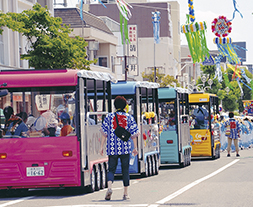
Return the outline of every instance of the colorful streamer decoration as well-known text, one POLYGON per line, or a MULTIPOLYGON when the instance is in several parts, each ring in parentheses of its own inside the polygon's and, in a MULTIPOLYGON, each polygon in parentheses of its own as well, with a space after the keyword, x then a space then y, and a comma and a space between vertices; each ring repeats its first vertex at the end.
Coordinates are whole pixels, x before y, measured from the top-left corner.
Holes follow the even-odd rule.
POLYGON ((128 25, 127 27, 128 22, 132 15, 130 10, 129 7, 132 8, 132 6, 123 0, 116 0, 116 4, 120 12, 120 27, 122 40, 122 44, 126 43, 126 42, 130 43, 129 37, 128 36, 128 25), (123 20, 124 22, 124 38, 123 35, 123 20))
POLYGON ((152 20, 153 26, 153 28, 154 40, 156 44, 159 44, 160 40, 159 38, 160 34, 160 12, 158 11, 154 11, 156 12, 152 12, 153 17, 152 15, 153 22, 152 20))
POLYGON ((97 0, 106 8, 107 8, 104 3, 100 0, 97 0))
POLYGON ((187 14, 188 20, 186 24, 181 26, 181 32, 185 34, 190 52, 193 62, 193 63, 206 61, 205 60, 207 56, 209 59, 209 50, 207 47, 206 39, 205 35, 205 31, 207 27, 205 22, 196 22, 195 24, 195 16, 193 4, 193 0, 188 0, 189 14, 188 16, 187 14))
MULTIPOLYGON (((218 76, 221 70, 220 67, 220 61, 221 57, 227 57, 228 62, 232 64, 236 64, 236 67, 231 66, 233 65, 228 64, 228 67, 232 69, 234 72, 233 78, 234 80, 236 74, 239 82, 240 76, 241 78, 240 73, 237 72, 237 68, 241 63, 240 59, 237 54, 235 50, 238 49, 244 49, 232 44, 232 39, 228 37, 227 36, 231 33, 232 29, 232 20, 233 20, 235 16, 235 12, 236 12, 240 13, 241 17, 243 17, 242 15, 236 7, 236 0, 233 0, 234 6, 233 19, 229 20, 224 16, 218 16, 220 17, 214 19, 211 26, 212 31, 215 35, 217 37, 212 40, 216 44, 218 49, 220 53, 217 59, 216 60, 216 69, 215 78, 218 77, 218 81, 220 82, 222 80, 218 76)), ((229 81, 227 74, 225 74, 224 77, 226 85, 230 88, 233 89, 229 81)))
POLYGON ((227 67, 231 69, 234 73, 232 79, 234 79, 236 77, 241 78, 240 69, 237 70, 237 69, 239 65, 233 66, 231 64, 227 64, 227 67))
POLYGON ((233 0, 234 8, 235 9, 233 13, 233 18, 229 21, 231 21, 235 18, 235 14, 237 11, 240 15, 242 19, 243 17, 243 16, 239 11, 236 6, 236 0, 233 0))
POLYGON ((209 50, 207 47, 206 39, 205 34, 205 30, 207 29, 206 22, 195 22, 197 23, 185 24, 187 25, 182 25, 181 30, 181 32, 185 34, 190 52, 193 62, 193 63, 200 62, 204 61, 207 56, 209 59, 209 50))
POLYGON ((231 34, 232 26, 231 28, 232 23, 228 21, 226 17, 222 16, 219 16, 217 19, 216 17, 212 23, 212 31, 217 37, 212 41, 216 44, 219 51, 222 56, 226 56, 229 62, 235 64, 240 64, 241 62, 235 50, 235 46, 232 43, 232 39, 227 37, 230 32, 231 34))
POLYGON ((214 78, 214 80, 217 76, 218 80, 219 83, 222 82, 222 73, 220 64, 221 60, 221 56, 217 56, 215 59, 216 69, 214 78))
POLYGON ((239 82, 239 78, 237 76, 236 80, 240 89, 241 93, 241 96, 243 96, 243 90, 240 83, 239 82))
POLYGON ((223 16, 219 16, 219 17, 214 19, 211 26, 213 34, 214 32, 217 37, 226 37, 230 32, 231 34, 232 26, 231 28, 232 22, 227 20, 227 18, 223 16))
POLYGON ((243 76, 249 85, 251 83, 251 79, 250 78, 246 76, 245 69, 243 68, 241 68, 241 72, 242 78, 243 76))
POLYGON ((195 21, 195 16, 193 4, 193 0, 188 0, 188 4, 189 10, 190 21, 193 22, 195 21))
POLYGON ((230 20, 229 20, 224 16, 220 16, 217 18, 216 18, 213 20, 211 28, 213 33, 218 37, 216 38, 214 38, 214 43, 217 44, 218 50, 220 51, 220 55, 225 56, 226 56, 229 62, 235 64, 240 64, 241 62, 235 50, 236 49, 238 49, 238 47, 234 46, 232 43, 232 39, 226 37, 231 33, 232 29, 232 20, 234 19, 235 15, 236 12, 240 13, 241 17, 243 18, 242 14, 239 11, 236 7, 236 0, 233 0, 234 7, 233 18, 230 20))
POLYGON ((232 90, 234 89, 230 83, 228 76, 228 75, 226 72, 224 75, 225 84, 232 90))
MULTIPOLYGON (((238 66, 240 65, 232 66, 231 64, 227 64, 227 67, 231 69, 233 72, 234 70, 234 73, 232 79, 237 79, 235 80, 239 83, 239 81, 242 83, 251 90, 252 90, 253 87, 252 86, 253 81, 249 78, 247 76, 243 67, 238 66), (251 84, 251 86, 248 85, 242 81, 241 77, 245 78, 246 82, 249 84, 251 84)), ((241 89, 241 87, 239 84, 240 89, 241 89)))

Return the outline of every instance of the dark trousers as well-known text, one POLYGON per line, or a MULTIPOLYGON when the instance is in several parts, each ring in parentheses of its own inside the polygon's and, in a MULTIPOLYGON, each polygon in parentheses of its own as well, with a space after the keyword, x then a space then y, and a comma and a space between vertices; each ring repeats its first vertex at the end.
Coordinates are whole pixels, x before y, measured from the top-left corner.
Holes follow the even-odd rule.
POLYGON ((118 163, 118 158, 120 158, 121 164, 122 173, 123 179, 123 185, 126 186, 124 187, 129 186, 130 175, 129 174, 129 154, 124 154, 122 155, 109 155, 109 170, 107 175, 108 181, 114 181, 114 174, 115 174, 118 163))

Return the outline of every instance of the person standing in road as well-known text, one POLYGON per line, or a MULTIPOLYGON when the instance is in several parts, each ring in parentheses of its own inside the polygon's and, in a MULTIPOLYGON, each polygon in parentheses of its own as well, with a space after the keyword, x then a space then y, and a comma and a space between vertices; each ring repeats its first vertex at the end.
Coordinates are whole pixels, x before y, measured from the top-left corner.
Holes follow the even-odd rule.
POLYGON ((233 139, 236 150, 236 156, 239 157, 239 149, 238 140, 240 136, 239 134, 241 130, 239 121, 234 118, 234 114, 233 112, 229 112, 229 120, 226 121, 224 125, 226 127, 230 126, 230 133, 228 136, 226 133, 226 135, 228 139, 227 154, 228 152, 227 157, 230 157, 230 152, 232 141, 233 139))
POLYGON ((133 153, 135 157, 138 153, 137 148, 137 138, 140 133, 134 118, 133 116, 125 112, 124 110, 126 106, 126 99, 122 96, 117 96, 114 101, 114 105, 116 109, 116 113, 118 118, 119 125, 127 130, 131 133, 131 138, 127 141, 123 141, 116 136, 114 132, 117 126, 116 118, 114 113, 112 112, 107 115, 104 120, 101 128, 101 132, 103 136, 101 141, 100 154, 103 155, 103 147, 107 138, 106 147, 106 151, 109 158, 108 163, 108 189, 106 193, 105 200, 110 200, 112 193, 112 184, 114 180, 114 174, 115 174, 118 162, 118 158, 120 158, 123 178, 124 192, 123 196, 123 200, 129 199, 128 193, 128 189, 130 177, 129 172, 129 162, 130 154, 133 153), (133 139, 134 148, 131 153, 131 143, 130 139, 133 139))

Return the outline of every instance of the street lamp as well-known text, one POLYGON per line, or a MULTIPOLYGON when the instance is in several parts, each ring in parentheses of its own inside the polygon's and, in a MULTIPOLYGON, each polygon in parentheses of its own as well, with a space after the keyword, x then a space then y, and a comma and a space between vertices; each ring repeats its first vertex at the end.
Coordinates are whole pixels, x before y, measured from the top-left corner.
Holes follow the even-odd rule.
POLYGON ((209 79, 209 74, 202 74, 200 78, 201 78, 202 84, 198 84, 197 86, 195 81, 188 85, 187 84, 189 91, 193 92, 194 90, 199 91, 205 92, 208 88, 211 89, 211 85, 213 84, 213 80, 211 79, 209 79), (205 86, 206 81, 208 84, 208 86, 205 86))

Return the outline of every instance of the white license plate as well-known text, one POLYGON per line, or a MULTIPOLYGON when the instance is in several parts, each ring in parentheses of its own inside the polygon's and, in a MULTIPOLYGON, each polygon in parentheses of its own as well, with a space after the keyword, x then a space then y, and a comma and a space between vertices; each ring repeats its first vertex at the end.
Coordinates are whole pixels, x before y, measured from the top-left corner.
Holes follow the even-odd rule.
POLYGON ((27 176, 44 176, 45 175, 44 172, 44 167, 28 167, 27 166, 26 171, 27 176))

